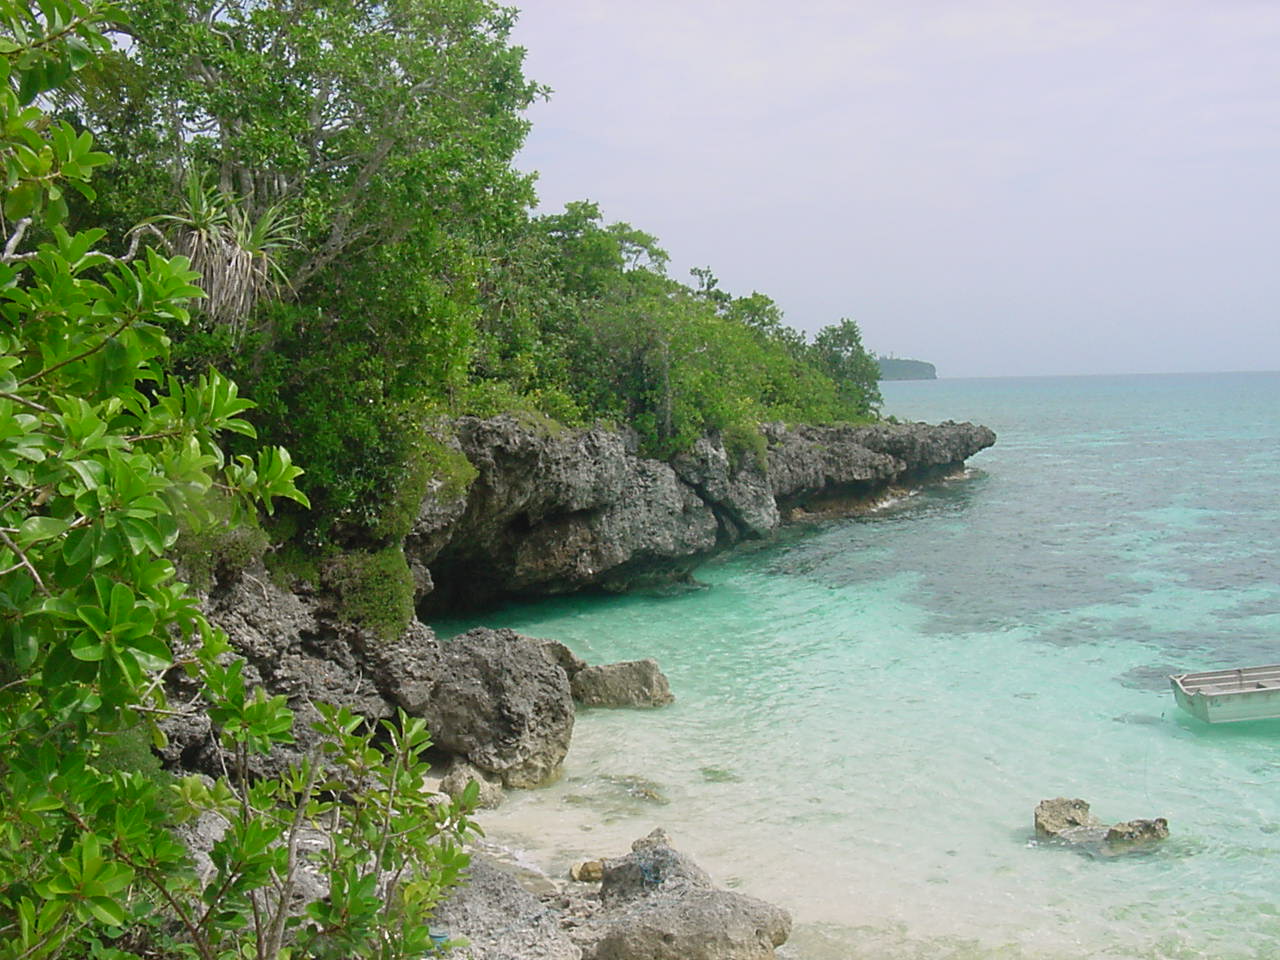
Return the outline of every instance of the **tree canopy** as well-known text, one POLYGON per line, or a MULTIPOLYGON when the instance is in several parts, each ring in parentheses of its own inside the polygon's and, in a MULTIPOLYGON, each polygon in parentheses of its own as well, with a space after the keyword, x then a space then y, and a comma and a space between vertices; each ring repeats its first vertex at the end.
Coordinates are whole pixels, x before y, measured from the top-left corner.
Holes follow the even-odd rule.
POLYGON ((106 175, 98 216, 124 233, 138 223, 193 260, 210 295, 192 327, 175 332, 174 370, 194 374, 214 365, 228 370, 259 406, 248 415, 264 440, 288 446, 309 469, 299 481, 314 507, 298 528, 315 542, 395 539, 386 508, 421 476, 423 423, 434 416, 528 408, 574 425, 601 419, 636 427, 650 454, 669 456, 709 430, 748 430, 764 419, 832 421, 873 417, 880 397, 853 340, 841 347, 843 361, 786 324, 779 305, 762 293, 732 296, 704 269, 690 286, 668 275, 668 258, 655 237, 628 223, 608 223, 595 203, 570 203, 562 212, 534 215, 532 179, 513 165, 528 126, 523 111, 546 90, 523 75, 523 51, 509 42, 514 12, 485 0, 388 0, 126 0, 128 42, 86 72, 59 107, 73 123, 90 125, 123 161, 106 175))

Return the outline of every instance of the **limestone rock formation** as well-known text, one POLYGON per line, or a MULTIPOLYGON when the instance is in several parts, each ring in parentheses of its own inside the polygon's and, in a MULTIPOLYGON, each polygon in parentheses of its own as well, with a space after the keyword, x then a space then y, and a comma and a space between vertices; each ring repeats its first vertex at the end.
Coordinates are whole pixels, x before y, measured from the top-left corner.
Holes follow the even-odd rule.
POLYGON ((707 874, 690 859, 672 848, 664 833, 637 841, 629 855, 605 862, 601 890, 602 905, 587 924, 570 932, 583 951, 584 960, 769 960, 790 934, 791 920, 786 911, 765 902, 714 886, 707 874))
MULTIPOLYGON (((570 743, 574 710, 566 668, 581 662, 560 645, 524 637, 509 631, 477 630, 441 644, 428 627, 414 619, 395 641, 372 635, 340 620, 327 606, 327 598, 284 590, 259 565, 216 587, 202 599, 210 621, 226 631, 234 648, 246 658, 245 681, 284 696, 295 713, 297 743, 251 759, 254 774, 277 774, 313 747, 314 701, 346 707, 370 719, 392 718, 398 708, 425 718, 436 746, 482 771, 484 803, 496 799, 488 780, 511 786, 533 786, 555 775, 570 743)), ((168 742, 162 756, 170 766, 221 773, 208 716, 196 712, 165 721, 168 742)), ((173 702, 197 702, 198 693, 180 671, 173 672, 173 702)))
POLYGON ((1168 823, 1164 817, 1153 819, 1137 819, 1115 824, 1108 829, 1103 841, 1113 848, 1121 849, 1158 842, 1168 838, 1169 834, 1168 823))
POLYGON ((427 500, 445 495, 446 503, 425 503, 404 546, 420 590, 433 590, 425 602, 440 608, 481 604, 505 595, 561 593, 588 588, 619 590, 681 579, 708 556, 744 540, 770 536, 792 512, 853 510, 885 488, 924 480, 959 468, 967 458, 996 441, 990 429, 965 423, 814 427, 763 426, 761 450, 730 451, 720 436, 706 436, 669 463, 641 457, 634 433, 598 428, 574 430, 511 415, 484 420, 466 417, 455 421, 456 448, 473 467, 476 477, 465 492, 428 493, 427 500))
POLYGON ((1090 813, 1090 805, 1084 800, 1059 797, 1054 799, 1042 800, 1037 806, 1034 813, 1034 826, 1037 835, 1043 837, 1061 837, 1064 833, 1081 828, 1095 828, 1101 826, 1101 822, 1090 813))
POLYGON ((667 679, 653 658, 585 667, 575 672, 571 682, 572 695, 581 705, 612 707, 654 707, 668 704, 674 701, 667 679))
POLYGON ((508 787, 533 787, 555 776, 569 746, 575 713, 566 674, 545 656, 540 643, 507 630, 478 628, 441 645, 434 678, 419 702, 412 704, 410 711, 425 718, 437 746, 496 776, 508 787))
POLYGON ((1108 826, 1091 814, 1089 804, 1081 799, 1059 798, 1040 801, 1033 815, 1037 836, 1059 840, 1093 855, 1107 857, 1120 855, 1148 848, 1170 836, 1166 818, 1136 819, 1108 826))

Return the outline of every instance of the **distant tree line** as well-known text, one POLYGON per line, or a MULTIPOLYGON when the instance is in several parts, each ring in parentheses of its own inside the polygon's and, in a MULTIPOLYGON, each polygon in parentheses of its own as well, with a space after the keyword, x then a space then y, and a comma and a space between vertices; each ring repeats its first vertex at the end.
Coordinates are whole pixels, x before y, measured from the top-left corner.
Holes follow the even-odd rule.
POLYGON ((880 380, 905 380, 936 379, 937 375, 935 366, 931 363, 919 360, 880 355, 876 357, 876 363, 878 367, 880 380))

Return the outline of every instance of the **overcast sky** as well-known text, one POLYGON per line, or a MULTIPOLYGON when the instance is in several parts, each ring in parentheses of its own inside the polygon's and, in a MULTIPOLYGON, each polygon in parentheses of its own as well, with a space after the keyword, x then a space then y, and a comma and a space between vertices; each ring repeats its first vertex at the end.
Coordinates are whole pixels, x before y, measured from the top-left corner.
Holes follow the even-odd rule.
POLYGON ((608 220, 624 220, 659 237, 680 280, 691 266, 710 265, 730 293, 766 292, 781 304, 791 325, 811 332, 846 315, 858 321, 871 350, 935 361, 941 376, 1280 369, 1280 1, 1266 0, 609 0, 513 0, 523 9, 514 40, 528 48, 526 74, 555 91, 529 113, 534 127, 519 165, 537 171, 543 210, 580 198, 598 201, 608 220))

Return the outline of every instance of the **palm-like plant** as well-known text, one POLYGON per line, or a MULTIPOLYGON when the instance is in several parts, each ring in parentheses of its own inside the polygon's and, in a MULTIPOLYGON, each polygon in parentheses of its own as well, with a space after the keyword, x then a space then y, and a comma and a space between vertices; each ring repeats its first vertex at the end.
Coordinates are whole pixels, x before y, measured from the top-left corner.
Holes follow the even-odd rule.
POLYGON ((199 272, 206 297, 199 309, 210 323, 227 325, 233 344, 238 344, 246 332, 249 320, 257 304, 290 288, 288 278, 279 261, 284 250, 296 245, 297 218, 276 205, 268 208, 255 218, 236 197, 206 183, 206 177, 188 173, 181 209, 174 213, 156 216, 139 227, 161 224, 170 238, 173 252, 189 257, 192 269, 199 272))

